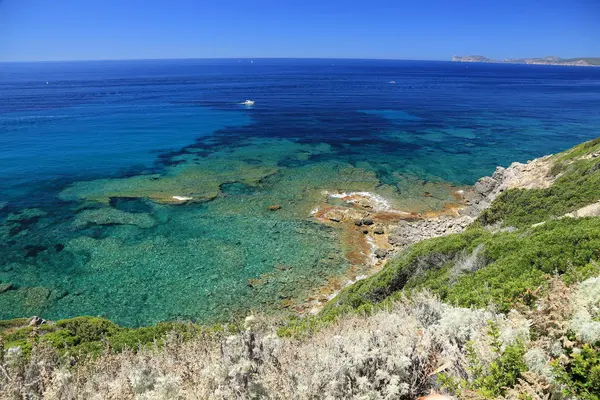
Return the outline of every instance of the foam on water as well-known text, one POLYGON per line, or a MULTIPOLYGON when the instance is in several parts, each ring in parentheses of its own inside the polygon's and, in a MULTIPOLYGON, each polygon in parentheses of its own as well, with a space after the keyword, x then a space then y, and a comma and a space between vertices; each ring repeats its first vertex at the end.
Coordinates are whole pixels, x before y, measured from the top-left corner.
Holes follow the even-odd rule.
POLYGON ((331 198, 336 198, 341 199, 348 203, 356 204, 361 202, 361 200, 366 200, 366 203, 375 211, 385 211, 404 214, 410 214, 404 211, 394 209, 391 204, 390 201, 379 195, 374 193, 368 192, 355 192, 345 193, 347 192, 339 193, 330 193, 325 190, 324 194, 331 198))

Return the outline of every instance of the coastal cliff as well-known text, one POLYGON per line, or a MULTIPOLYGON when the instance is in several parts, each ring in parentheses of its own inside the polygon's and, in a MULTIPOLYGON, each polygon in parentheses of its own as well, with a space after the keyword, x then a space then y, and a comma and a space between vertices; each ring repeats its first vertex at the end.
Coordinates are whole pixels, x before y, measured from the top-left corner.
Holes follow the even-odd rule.
POLYGON ((458 62, 471 62, 494 63, 524 64, 543 65, 577 66, 600 66, 600 57, 587 57, 563 59, 559 57, 552 56, 540 58, 532 58, 512 59, 496 60, 477 55, 471 56, 453 56, 451 61, 458 62))
MULTIPOLYGON (((283 320, 253 314, 232 324, 203 327, 189 323, 166 323, 144 328, 126 329, 100 318, 84 317, 53 322, 36 318, 0 322, 0 398, 88 399, 93 398, 145 399, 176 398, 245 399, 249 398, 298 399, 331 398, 413 399, 435 392, 459 399, 598 399, 600 378, 600 137, 561 153, 499 169, 467 189, 457 189, 457 207, 442 215, 409 216, 396 212, 387 225, 382 217, 393 211, 384 207, 375 217, 334 208, 315 212, 327 223, 338 224, 344 221, 359 228, 377 226, 378 245, 390 247, 378 257, 379 270, 343 289, 317 314, 283 320)), ((362 195, 349 200, 366 201, 362 195)))

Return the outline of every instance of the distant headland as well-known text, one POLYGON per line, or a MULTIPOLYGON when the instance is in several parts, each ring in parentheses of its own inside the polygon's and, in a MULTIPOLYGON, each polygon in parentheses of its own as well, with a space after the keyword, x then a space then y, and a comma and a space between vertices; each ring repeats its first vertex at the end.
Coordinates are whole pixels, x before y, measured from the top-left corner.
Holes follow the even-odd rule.
POLYGON ((564 59, 559 57, 551 56, 540 58, 526 58, 516 59, 494 60, 483 56, 475 55, 470 56, 453 56, 452 61, 457 62, 470 62, 493 63, 531 64, 542 65, 582 66, 600 66, 600 57, 588 57, 564 59))

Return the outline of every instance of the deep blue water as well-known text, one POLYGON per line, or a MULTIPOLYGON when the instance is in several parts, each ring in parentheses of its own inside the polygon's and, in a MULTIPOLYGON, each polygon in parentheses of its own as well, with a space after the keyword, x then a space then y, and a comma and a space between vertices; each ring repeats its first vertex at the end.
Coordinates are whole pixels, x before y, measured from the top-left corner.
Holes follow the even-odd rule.
POLYGON ((314 223, 306 212, 320 189, 367 190, 395 196, 409 208, 434 208, 442 204, 419 198, 422 184, 445 181, 458 185, 470 184, 500 166, 556 152, 600 135, 600 68, 406 61, 346 60, 258 60, 193 60, 0 63, 0 216, 3 220, 0 235, 0 284, 11 282, 13 289, 0 294, 0 318, 37 313, 53 318, 84 314, 103 314, 129 326, 179 317, 211 320, 289 298, 300 298, 305 292, 281 293, 305 281, 305 290, 348 268, 347 259, 323 256, 340 252, 335 230, 314 223), (294 264, 293 275, 274 279, 260 292, 247 287, 246 280, 270 273, 279 264, 294 264), (152 197, 158 192, 169 195, 193 194, 213 200, 185 206, 166 205, 152 197), (272 203, 287 204, 279 215, 264 210, 272 203), (252 108, 239 104, 248 98, 256 101, 252 108), (131 214, 148 220, 130 222, 131 214), (110 214, 116 210, 129 212, 128 216, 110 214), (86 210, 102 214, 90 217, 86 210), (127 258, 127 266, 115 265, 127 258), (181 172, 193 165, 191 174, 181 172))

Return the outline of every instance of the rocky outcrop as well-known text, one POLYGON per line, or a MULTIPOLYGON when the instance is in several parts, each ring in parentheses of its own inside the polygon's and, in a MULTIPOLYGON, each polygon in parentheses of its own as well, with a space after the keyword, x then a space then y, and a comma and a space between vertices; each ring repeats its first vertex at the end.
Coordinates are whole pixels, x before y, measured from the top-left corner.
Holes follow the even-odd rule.
POLYGON ((591 204, 574 211, 570 213, 565 214, 564 217, 577 218, 589 217, 593 217, 600 216, 600 200, 598 202, 591 204))
POLYGON ((391 230, 388 240, 395 249, 399 250, 411 244, 428 239, 464 231, 501 193, 509 189, 516 188, 528 189, 549 187, 555 179, 549 173, 551 165, 550 155, 524 163, 513 163, 508 168, 497 167, 492 176, 487 176, 479 179, 471 189, 462 193, 466 206, 458 210, 459 217, 445 216, 416 221, 401 221, 391 230))
POLYGON ((549 175, 551 164, 549 159, 550 155, 525 163, 514 163, 507 168, 497 167, 492 176, 484 177, 477 181, 471 190, 466 192, 464 196, 467 206, 460 210, 460 215, 469 216, 475 218, 484 210, 503 192, 509 189, 517 188, 528 189, 536 189, 549 187, 553 182, 555 178, 549 175))
POLYGON ((402 248, 414 243, 424 240, 449 234, 462 232, 469 224, 473 222, 474 218, 467 216, 456 217, 446 216, 442 216, 434 219, 415 221, 411 222, 407 221, 402 221, 392 229, 388 238, 388 242, 396 248, 402 248))

